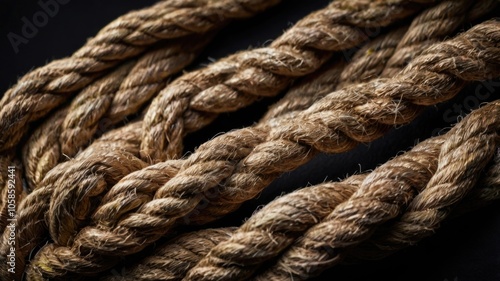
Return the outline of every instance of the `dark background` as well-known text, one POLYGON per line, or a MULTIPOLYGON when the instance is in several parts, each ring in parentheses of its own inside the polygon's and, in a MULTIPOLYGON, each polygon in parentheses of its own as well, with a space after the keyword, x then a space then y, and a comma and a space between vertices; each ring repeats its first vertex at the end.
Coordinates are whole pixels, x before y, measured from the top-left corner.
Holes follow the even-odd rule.
MULTIPOLYGON (((341 266, 326 272, 318 280, 402 280, 461 281, 500 280, 500 242, 497 238, 500 234, 500 203, 459 218, 447 221, 437 233, 414 247, 406 249, 384 260, 349 266, 341 266)), ((34 1, 0 0, 0 93, 5 92, 20 77, 32 69, 43 65, 51 60, 70 55, 107 23, 130 10, 146 6, 156 2, 151 0, 146 1, 116 0, 100 1, 96 0, 78 1, 74 0, 60 7, 59 11, 25 44, 21 44, 16 54, 7 37, 8 32, 21 34, 23 16, 29 19, 42 8, 34 1)), ((337 155, 320 155, 308 164, 279 178, 256 199, 247 203, 236 213, 213 226, 240 224, 243 219, 251 215, 255 208, 271 200, 276 196, 306 185, 319 183, 325 180, 335 180, 357 172, 372 169, 399 153, 408 149, 416 143, 455 123, 443 113, 457 105, 462 105, 464 114, 476 105, 469 103, 478 84, 473 84, 452 101, 429 108, 416 120, 410 124, 394 130, 384 137, 370 144, 361 145, 351 152, 337 155)), ((209 63, 209 58, 219 58, 238 50, 261 46, 266 44, 299 19, 314 10, 324 6, 329 2, 324 0, 308 1, 291 0, 253 19, 232 24, 221 32, 191 68, 209 63)), ((219 133, 249 125, 259 119, 270 104, 279 98, 265 100, 236 113, 222 114, 217 121, 205 129, 191 135, 186 139, 187 151, 192 151, 195 147, 219 133)), ((495 98, 499 90, 497 86, 487 101, 495 98)), ((450 116, 458 117, 458 113, 450 116)))

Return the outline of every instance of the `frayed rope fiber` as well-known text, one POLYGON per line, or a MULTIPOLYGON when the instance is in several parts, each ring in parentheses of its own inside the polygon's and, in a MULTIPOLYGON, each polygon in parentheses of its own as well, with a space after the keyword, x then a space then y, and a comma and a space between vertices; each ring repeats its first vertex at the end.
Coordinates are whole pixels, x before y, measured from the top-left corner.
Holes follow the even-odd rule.
POLYGON ((198 70, 182 74, 170 83, 169 79, 189 65, 220 29, 233 19, 248 18, 281 2, 280 0, 162 1, 152 7, 126 14, 108 25, 71 56, 31 71, 5 93, 0 104, 0 165, 15 166, 17 214, 16 251, 16 274, 9 274, 5 258, 10 251, 7 202, 11 186, 4 174, 0 175, 1 201, 0 279, 69 280, 102 277, 106 280, 122 280, 108 272, 125 257, 136 263, 126 270, 125 280, 306 280, 345 260, 363 260, 383 257, 430 236, 450 214, 461 214, 499 198, 499 102, 492 102, 469 115, 445 135, 423 141, 408 152, 385 163, 372 172, 304 188, 274 200, 237 228, 204 229, 183 234, 157 247, 151 247, 163 237, 171 237, 185 225, 202 225, 233 212, 244 202, 255 197, 277 177, 308 162, 319 153, 342 153, 381 137, 394 126, 410 123, 427 107, 451 99, 470 82, 496 78, 500 72, 500 20, 487 20, 471 26, 492 11, 499 2, 492 0, 470 1, 391 1, 339 0, 305 17, 266 47, 237 52, 198 70), (254 125, 222 134, 200 145, 193 154, 181 158, 185 136, 210 124, 220 113, 236 111, 262 98, 275 96, 290 87, 285 95, 254 125), (373 38, 365 29, 383 27, 382 32, 373 38), (357 47, 353 58, 341 57, 341 53, 357 47), (127 123, 129 116, 136 116, 134 121, 127 123), (21 187, 25 178, 29 189, 21 187))
MULTIPOLYGON (((498 146, 500 127, 499 117, 487 120, 490 112, 495 113, 490 116, 500 116, 500 102, 494 102, 472 113, 447 134, 421 142, 410 151, 387 162, 369 174, 356 175, 339 182, 329 182, 304 188, 281 197, 270 203, 253 215, 239 229, 207 229, 184 234, 162 245, 149 256, 139 261, 119 277, 108 276, 105 280, 149 280, 150 276, 163 276, 165 280, 242 280, 249 277, 267 261, 279 256, 273 268, 257 275, 259 280, 285 280, 292 274, 286 264, 291 262, 288 257, 293 254, 299 255, 313 250, 299 248, 303 240, 323 227, 337 225, 334 231, 327 232, 330 236, 315 237, 314 247, 327 253, 332 245, 331 238, 335 235, 357 246, 353 249, 351 244, 345 254, 365 258, 377 258, 417 242, 437 229, 441 220, 451 211, 465 207, 469 199, 478 203, 496 199, 487 195, 500 188, 500 154, 494 149, 498 146), (473 179, 469 184, 464 185, 470 178, 456 177, 461 181, 445 186, 437 184, 435 178, 448 169, 455 170, 455 159, 446 159, 453 154, 471 159, 470 165, 479 171, 483 168, 478 163, 483 161, 484 171, 470 174, 473 179), (364 224, 373 234, 360 236, 362 243, 352 241, 355 234, 351 231, 357 228, 352 224, 364 224), (471 143, 480 144, 491 143, 467 154, 455 153, 471 143), (358 219, 364 215, 378 218, 380 214, 386 215, 378 222, 366 223, 370 218, 358 219), (394 203, 394 211, 386 214, 389 204, 387 200, 394 203), (185 251, 193 247, 196 240, 196 248, 188 255, 184 256, 185 251), (376 191, 376 196, 370 196, 368 190, 376 191), (349 236, 341 236, 348 231, 353 234, 349 236), (401 191, 401 185, 408 188, 401 191), (452 145, 453 140, 460 142, 452 145), (474 127, 480 130, 472 132, 474 127), (214 244, 213 240, 220 241, 214 244), (433 213, 436 217, 431 219, 433 213)), ((294 271, 308 271, 308 257, 300 256, 303 264, 298 264, 295 257, 294 271)), ((339 247, 344 245, 341 241, 335 240, 339 247)), ((320 270, 334 265, 325 264, 320 270)), ((305 276, 311 276, 313 272, 307 272, 305 276)), ((318 261, 310 258, 311 263, 318 261)))
MULTIPOLYGON (((127 194, 127 200, 116 203, 128 213, 123 213, 101 226, 89 226, 82 228, 76 236, 65 231, 67 226, 78 226, 80 214, 69 215, 73 211, 86 209, 72 207, 82 195, 95 196, 92 192, 103 192, 102 185, 90 192, 88 188, 79 191, 78 186, 62 186, 54 191, 48 216, 53 240, 58 237, 70 240, 60 240, 59 245, 67 245, 56 250, 51 246, 46 246, 37 254, 58 255, 49 261, 65 260, 65 268, 61 272, 68 273, 67 268, 90 273, 109 266, 114 257, 137 252, 167 233, 177 220, 195 209, 201 198, 201 193, 224 180, 218 196, 203 211, 203 215, 219 216, 235 209, 240 203, 253 197, 278 175, 299 165, 311 158, 315 151, 340 152, 351 148, 360 141, 370 141, 380 136, 389 128, 384 124, 405 123, 414 118, 422 105, 428 105, 449 99, 464 86, 464 81, 483 79, 498 73, 500 58, 498 43, 500 39, 499 22, 489 21, 478 25, 453 39, 434 45, 426 50, 398 75, 392 78, 352 86, 325 96, 308 109, 298 114, 293 118, 298 121, 290 124, 286 118, 278 120, 279 125, 261 128, 240 130, 231 132, 204 144, 192 155, 184 161, 176 174, 162 186, 150 184, 151 180, 171 175, 179 160, 149 168, 145 179, 141 172, 133 172, 112 188, 120 189, 120 194, 127 194), (245 154, 249 151, 241 146, 256 137, 259 131, 265 138, 242 160, 244 165, 231 161, 235 151, 245 154), (144 202, 149 196, 150 190, 156 190, 153 200, 144 202), (399 105, 397 112, 392 105, 394 100, 399 105), (338 112, 342 112, 342 118, 336 117, 338 112), (424 81, 433 81, 432 87, 424 81), (224 156, 224 150, 231 154, 224 156), (72 196, 72 188, 76 193, 72 196)), ((30 194, 24 203, 28 203, 32 199, 47 202, 40 194, 52 194, 48 185, 30 194)), ((56 267, 48 266, 54 274, 56 267)), ((27 226, 31 224, 31 220, 26 219, 27 226)), ((42 216, 47 212, 38 210, 42 216)), ((26 211, 36 210, 27 207, 26 211)))

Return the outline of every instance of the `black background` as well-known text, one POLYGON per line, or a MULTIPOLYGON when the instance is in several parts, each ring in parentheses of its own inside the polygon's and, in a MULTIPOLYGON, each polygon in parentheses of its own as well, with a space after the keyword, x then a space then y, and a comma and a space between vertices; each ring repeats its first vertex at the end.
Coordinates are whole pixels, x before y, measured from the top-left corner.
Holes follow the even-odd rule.
MULTIPOLYGON (((318 280, 406 280, 459 281, 500 280, 500 243, 498 238, 500 234, 500 203, 446 222, 437 233, 414 247, 406 249, 391 257, 380 261, 348 266, 341 266, 324 273, 318 280)), ((16 54, 6 35, 11 32, 21 35, 22 17, 30 18, 42 8, 34 1, 0 0, 0 93, 5 92, 20 77, 31 69, 41 66, 50 61, 70 55, 107 23, 130 10, 150 5, 156 1, 109 0, 105 1, 92 0, 82 1, 74 0, 60 7, 58 13, 25 44, 21 44, 16 54)), ((336 180, 349 174, 374 168, 402 151, 407 150, 417 142, 434 134, 441 128, 447 128, 455 122, 446 117, 445 111, 454 109, 454 105, 462 105, 465 114, 474 106, 467 97, 473 96, 478 84, 473 84, 452 101, 429 108, 416 120, 410 124, 394 130, 384 137, 370 144, 361 145, 351 152, 338 155, 320 155, 308 164, 279 178, 256 199, 245 204, 239 211, 213 226, 238 225, 246 217, 250 216, 255 209, 278 195, 306 185, 319 183, 325 180, 336 180)), ((220 33, 191 68, 195 68, 208 63, 209 59, 222 57, 238 50, 261 46, 266 44, 299 19, 314 10, 324 7, 328 2, 324 0, 308 1, 292 0, 283 4, 250 20, 234 23, 220 33)), ((250 125, 259 119, 270 104, 279 98, 261 101, 236 113, 223 114, 210 126, 189 136, 186 141, 188 151, 192 151, 195 147, 219 133, 250 125)), ((500 88, 496 87, 494 91, 486 101, 495 99, 500 88)), ((457 112, 450 116, 459 116, 457 112)))

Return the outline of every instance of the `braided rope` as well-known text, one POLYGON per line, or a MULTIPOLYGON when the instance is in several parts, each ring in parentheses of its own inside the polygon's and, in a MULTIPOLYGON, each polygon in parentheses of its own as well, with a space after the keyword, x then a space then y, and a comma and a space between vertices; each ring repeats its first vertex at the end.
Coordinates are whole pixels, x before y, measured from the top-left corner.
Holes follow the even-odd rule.
MULTIPOLYGON (((66 229, 70 229, 74 226, 78 224, 74 223, 67 223, 69 224, 64 224, 66 229)), ((199 117, 198 119, 194 118, 189 118, 194 121, 191 123, 195 124, 199 124, 199 117)), ((84 169, 91 168, 87 165, 81 165, 80 167, 82 170, 84 169)), ((34 233, 33 231, 29 231, 30 235, 31 234, 29 239, 33 239, 32 234, 34 233)), ((80 178, 79 177, 75 177, 76 181, 79 182, 80 180, 80 178)), ((39 209, 40 213, 40 215, 43 214, 43 210, 41 209, 39 209)), ((54 179, 59 177, 51 176, 50 178, 54 179)), ((101 158, 97 158, 97 163, 99 162, 101 158)), ((84 175, 88 175, 87 171, 86 173, 85 171, 84 175)), ((74 186, 78 185, 78 183, 77 182, 74 186)), ((39 222, 35 222, 36 225, 39 222)), ((64 178, 68 178, 66 177, 61 177, 64 178)), ((29 203, 26 205, 30 205, 29 203)), ((45 195, 48 196, 48 194, 45 195)), ((105 162, 104 160, 103 163, 105 162)))
POLYGON ((453 206, 465 196, 477 182, 482 170, 495 154, 499 145, 500 103, 496 102, 477 110, 481 114, 471 114, 451 130, 439 151, 436 173, 424 184, 425 188, 412 200, 412 195, 423 187, 417 184, 431 165, 425 162, 413 165, 416 160, 427 152, 421 150, 418 155, 413 155, 400 163, 389 161, 385 166, 391 169, 380 173, 376 170, 367 177, 356 192, 347 201, 340 204, 320 223, 312 227, 301 237, 294 242, 274 265, 258 276, 255 280, 282 280, 288 278, 295 280, 304 280, 321 272, 325 269, 339 263, 346 248, 355 246, 370 237, 374 228, 387 221, 396 218, 407 206, 406 211, 391 230, 397 232, 402 224, 406 224, 406 231, 397 237, 388 234, 386 241, 396 237, 407 243, 416 242, 433 232, 447 215, 449 208, 453 206), (414 169, 418 169, 419 173, 413 174, 414 169))
POLYGON ((139 263, 129 268, 124 268, 124 270, 108 276, 104 276, 101 280, 106 281, 146 280, 167 281, 181 280, 187 270, 191 268, 216 245, 230 238, 231 234, 236 228, 230 227, 228 228, 206 229, 181 235, 163 244, 159 247, 150 255, 141 260, 139 263))
MULTIPOLYGON (((67 223, 59 222, 61 223, 56 223, 52 224, 51 228, 52 236, 56 238, 59 243, 63 244, 68 243, 69 239, 68 236, 61 238, 62 236, 58 234, 60 232, 59 227, 60 224, 67 225, 78 225, 75 223, 67 223)), ((100 212, 100 213, 105 214, 102 216, 107 217, 111 217, 117 214, 115 213, 120 210, 124 210, 124 208, 117 208, 114 204, 113 207, 107 209, 100 212)), ((127 200, 125 201, 129 200, 123 196, 118 192, 115 192, 114 196, 112 197, 115 201, 119 198, 122 200, 127 200)), ((65 195, 63 196, 58 196, 58 198, 62 198, 59 200, 64 200, 67 196, 65 195)), ((103 222, 107 219, 101 217, 99 220, 103 222)), ((74 230, 69 232, 73 233, 75 233, 78 231, 76 230, 74 230)), ((67 215, 66 210, 61 213, 66 213, 64 216, 68 216, 67 215)), ((258 132, 254 132, 254 134, 258 135, 258 132)), ((67 184, 69 185, 73 185, 75 184, 69 183, 67 184)), ((58 199, 53 200, 58 202, 58 199)), ((124 194, 128 194, 127 191, 126 193, 122 193, 124 194)), ((125 204, 119 204, 123 206, 125 204)), ((65 218, 60 217, 64 220, 65 218)), ((157 168, 152 168, 155 169, 157 168)))
POLYGON ((121 121, 130 114, 134 113, 164 87, 168 77, 180 71, 191 62, 209 41, 210 36, 205 36, 194 39, 178 40, 159 49, 148 52, 134 62, 129 62, 83 89, 74 99, 71 104, 59 110, 34 131, 23 150, 23 162, 26 169, 26 176, 32 188, 36 188, 47 172, 61 162, 76 155, 78 151, 84 148, 89 144, 96 133, 101 133, 121 121))
POLYGON ((276 95, 287 87, 293 79, 313 72, 326 62, 334 51, 346 50, 362 43, 368 38, 365 28, 386 26, 407 17, 421 9, 421 5, 405 1, 357 1, 334 1, 325 8, 307 16, 297 23, 267 47, 241 52, 218 61, 206 68, 184 75, 165 88, 153 101, 144 118, 141 148, 141 156, 146 162, 150 159, 155 162, 178 158, 182 153, 183 145, 182 140, 187 133, 197 130, 214 119, 216 115, 222 112, 235 111, 254 102, 260 97, 267 97, 276 95), (197 125, 191 118, 205 120, 197 125), (194 127, 188 126, 193 123, 194 127))
MULTIPOLYGON (((277 255, 284 250, 309 228, 318 223, 334 210, 337 205, 347 200, 361 185, 368 175, 364 174, 350 177, 341 182, 330 182, 300 189, 273 201, 253 215, 238 230, 219 229, 223 232, 217 233, 212 229, 190 232, 162 245, 149 256, 135 263, 123 272, 123 276, 105 277, 104 280, 153 280, 163 277, 167 280, 181 280, 190 269, 188 280, 242 280, 264 261, 277 255), (191 254, 186 257, 182 253, 194 244, 196 245, 196 253, 203 252, 200 256, 191 254), (211 241, 199 237, 208 237, 221 240, 216 245, 211 241), (181 253, 178 257, 175 253, 181 253), (210 236, 206 235, 210 231, 210 236)), ((427 184, 438 169, 438 157, 445 141, 451 139, 453 135, 461 135, 463 131, 455 130, 445 135, 424 141, 410 151, 393 159, 371 173, 381 175, 410 173, 403 178, 396 178, 400 185, 410 178, 414 191, 419 190, 421 195, 424 192, 427 184)), ((474 189, 453 211, 470 211, 469 203, 483 204, 500 198, 500 155, 497 150, 494 160, 490 161, 491 165, 484 174, 477 175, 481 179, 474 189)), ((474 126, 480 127, 484 124, 478 124, 492 109, 500 107, 500 102, 497 101, 471 113, 467 119, 461 121, 463 130, 474 126)), ((376 248, 362 258, 373 258, 390 252, 383 248, 376 248)), ((386 237, 385 228, 377 228, 368 242, 381 241, 375 237, 386 237)), ((367 247, 362 244, 354 250, 362 249, 367 247)), ((387 228, 395 223, 389 222, 387 228)), ((474 157, 481 153, 475 152, 474 157)), ((352 255, 353 249, 347 254, 352 255)))
MULTIPOLYGON (((226 180, 223 192, 224 198, 236 206, 241 197, 235 198, 227 195, 242 194, 247 195, 258 191, 237 189, 237 186, 247 186, 257 189, 256 183, 267 183, 261 179, 263 175, 276 174, 302 163, 310 154, 311 148, 333 152, 342 150, 352 146, 345 137, 333 139, 323 125, 333 128, 339 127, 322 123, 326 121, 338 122, 338 119, 327 118, 324 113, 321 123, 314 119, 324 110, 333 110, 332 114, 348 104, 347 108, 362 110, 364 116, 372 117, 383 124, 389 120, 393 123, 407 122, 415 116, 415 112, 408 104, 399 111, 379 105, 388 103, 387 99, 396 98, 399 105, 409 101, 424 105, 433 104, 451 97, 463 86, 462 80, 474 80, 491 76, 498 67, 498 21, 489 21, 478 26, 450 41, 436 45, 425 52, 411 64, 399 75, 391 79, 364 84, 339 91, 327 96, 307 110, 297 115, 300 121, 295 124, 306 124, 308 133, 318 132, 312 136, 302 132, 306 127, 281 124, 285 127, 272 127, 266 145, 278 142, 273 148, 265 151, 284 162, 278 163, 268 158, 263 166, 250 155, 245 160, 245 165, 239 167, 257 169, 251 173, 244 173, 245 177, 237 177, 241 184, 233 185, 230 178, 226 180), (363 102, 377 109, 371 114, 366 114, 366 106, 363 102), (245 178, 249 175, 259 178, 257 181, 245 178), (424 81, 434 81, 431 89, 424 81), (353 99, 359 104, 353 108, 353 99), (362 93, 367 97, 360 100, 362 93), (458 44, 461 48, 455 48, 458 44)), ((188 158, 178 174, 155 193, 157 199, 144 205, 134 213, 127 215, 114 225, 111 231, 95 228, 85 228, 79 233, 74 245, 86 259, 96 255, 113 255, 140 250, 150 240, 154 240, 171 226, 175 218, 187 214, 200 201, 199 190, 208 190, 212 183, 219 183, 221 177, 227 176, 230 161, 210 158, 206 146, 199 149, 197 153, 188 158), (196 161, 210 163, 210 170, 205 169, 196 161), (208 174, 203 178, 192 174, 200 171, 208 174), (170 210, 160 216, 161 210, 170 210), (151 229, 152 223, 159 228, 151 229), (220 166, 219 162, 225 162, 225 166, 220 166), (85 250, 92 249, 92 255, 85 250), (186 187, 195 188, 189 191, 186 187)), ((349 132, 344 132, 358 141, 367 140, 366 136, 377 137, 382 132, 359 130, 359 125, 344 118, 344 125, 354 124, 359 133, 354 133, 351 126, 349 132)), ((70 258, 74 253, 70 248, 49 254, 65 255, 65 262, 79 261, 84 257, 70 258)), ((225 137, 225 141, 215 146, 219 154, 231 138, 241 140, 241 136, 229 133, 225 137)), ((245 142, 236 142, 238 148, 245 142)))
POLYGON ((193 34, 204 34, 220 27, 232 19, 249 17, 277 3, 279 0, 224 0, 220 1, 202 0, 175 0, 173 1, 163 1, 151 7, 129 13, 116 19, 105 27, 92 39, 70 57, 52 62, 29 73, 19 80, 17 84, 7 91, 0 102, 0 131, 4 132, 0 137, 0 151, 15 147, 27 130, 28 124, 45 116, 53 109, 64 102, 73 93, 90 84, 102 73, 122 61, 138 55, 148 47, 161 40, 169 39, 173 40, 193 34))
POLYGON ((332 91, 341 89, 349 85, 368 81, 374 78, 387 77, 393 76, 402 69, 415 57, 432 44, 440 41, 454 32, 462 23, 472 21, 488 13, 497 5, 497 1, 477 1, 473 3, 466 1, 445 1, 424 11, 413 20, 410 27, 401 27, 391 31, 387 34, 377 37, 361 48, 352 58, 348 65, 344 66, 341 61, 334 61, 326 65, 319 71, 315 73, 290 90, 285 97, 271 107, 261 121, 265 121, 286 113, 291 114, 305 109, 324 96, 332 91), (407 59, 401 60, 402 53, 407 59))

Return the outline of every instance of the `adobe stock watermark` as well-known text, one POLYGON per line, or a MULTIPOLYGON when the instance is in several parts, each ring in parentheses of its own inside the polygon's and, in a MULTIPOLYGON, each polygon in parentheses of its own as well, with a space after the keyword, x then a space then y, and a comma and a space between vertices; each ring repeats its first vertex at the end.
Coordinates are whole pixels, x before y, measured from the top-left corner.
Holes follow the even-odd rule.
MULTIPOLYGON (((453 124, 457 122, 459 118, 463 117, 467 114, 473 110, 478 108, 482 103, 489 99, 496 89, 500 88, 500 80, 489 79, 484 81, 479 82, 475 88, 473 94, 469 95, 463 99, 463 101, 454 103, 451 107, 444 111, 443 116, 443 120, 448 123, 453 124)), ((436 128, 432 133, 433 136, 439 135, 441 128, 436 128)))
POLYGON ((9 234, 7 242, 9 246, 8 252, 6 257, 8 266, 7 271, 10 273, 15 273, 16 265, 16 243, 15 243, 17 223, 16 212, 17 208, 16 207, 16 166, 8 166, 7 169, 8 187, 8 191, 6 200, 7 204, 7 220, 8 224, 6 228, 9 234))
POLYGON ((62 6, 70 2, 70 0, 39 0, 38 3, 40 10, 37 11, 29 18, 25 16, 21 18, 23 25, 20 31, 20 33, 10 32, 6 35, 16 55, 19 51, 20 44, 28 44, 30 39, 34 38, 38 33, 40 28, 45 27, 48 23, 50 18, 53 18, 59 13, 61 4, 62 6))

